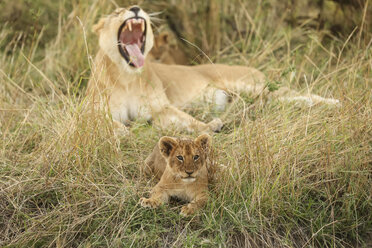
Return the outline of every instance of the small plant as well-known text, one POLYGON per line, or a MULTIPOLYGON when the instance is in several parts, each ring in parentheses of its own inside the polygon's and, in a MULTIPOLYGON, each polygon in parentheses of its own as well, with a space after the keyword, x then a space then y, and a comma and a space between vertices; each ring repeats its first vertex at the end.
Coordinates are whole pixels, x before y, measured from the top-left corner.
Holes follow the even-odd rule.
POLYGON ((273 92, 279 89, 281 84, 283 84, 279 81, 270 81, 272 82, 268 82, 267 81, 266 86, 270 92, 273 92))

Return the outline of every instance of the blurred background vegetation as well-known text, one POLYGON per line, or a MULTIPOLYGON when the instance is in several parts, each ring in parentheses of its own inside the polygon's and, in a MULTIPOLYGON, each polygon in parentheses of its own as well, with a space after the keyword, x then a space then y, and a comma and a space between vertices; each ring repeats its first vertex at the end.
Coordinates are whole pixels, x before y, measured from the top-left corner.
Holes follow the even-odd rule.
POLYGON ((169 30, 172 38, 169 42, 178 49, 170 51, 182 58, 175 62, 191 64, 218 62, 230 64, 247 64, 262 69, 267 68, 272 58, 266 55, 271 54, 278 58, 290 49, 302 46, 310 39, 329 48, 334 47, 335 42, 340 44, 350 36, 358 35, 358 45, 367 46, 372 34, 372 5, 366 0, 257 0, 253 1, 233 0, 229 1, 215 0, 198 1, 178 0, 109 0, 99 3, 92 1, 89 8, 85 8, 89 1, 7 0, 1 0, 0 5, 0 20, 3 24, 0 48, 11 56, 18 46, 24 54, 33 55, 36 61, 44 61, 42 70, 49 76, 55 76, 55 63, 70 75, 73 82, 85 85, 90 71, 87 67, 87 60, 77 59, 76 56, 83 56, 82 51, 89 51, 89 56, 93 56, 98 44, 96 36, 90 30, 92 25, 100 18, 120 6, 141 5, 147 12, 155 14, 153 20, 155 36, 163 30, 169 30), (77 41, 75 37, 86 34, 87 44, 77 41), (70 42, 75 42, 77 46, 70 46, 70 42), (41 48, 35 54, 35 47, 41 48))
MULTIPOLYGON (((134 4, 139 4, 149 12, 159 12, 160 22, 155 22, 155 26, 165 24, 176 34, 178 39, 185 39, 199 47, 208 55, 212 57, 218 56, 218 52, 238 36, 245 37, 250 30, 260 28, 256 23, 264 23, 267 32, 281 28, 302 26, 306 29, 313 29, 322 32, 321 42, 337 37, 341 39, 346 38, 353 32, 359 32, 361 27, 370 32, 365 32, 366 36, 363 41, 368 42, 372 29, 372 4, 366 4, 368 0, 266 0, 246 1, 243 8, 241 4, 244 0, 233 0, 229 1, 217 0, 194 1, 182 0, 159 0, 123 1, 108 1, 105 9, 98 10, 102 15, 106 14, 117 6, 128 6, 134 4)), ((30 41, 42 32, 43 34, 39 44, 44 45, 52 40, 57 34, 59 25, 67 19, 75 18, 79 13, 64 11, 69 16, 61 16, 61 9, 72 10, 81 5, 80 1, 16 0, 1 0, 0 5, 2 10, 0 14, 0 21, 11 31, 8 35, 8 41, 15 42, 30 41)), ((195 49, 185 42, 181 42, 183 49, 190 56, 195 56, 195 49)), ((204 56, 197 60, 206 60, 204 56)))

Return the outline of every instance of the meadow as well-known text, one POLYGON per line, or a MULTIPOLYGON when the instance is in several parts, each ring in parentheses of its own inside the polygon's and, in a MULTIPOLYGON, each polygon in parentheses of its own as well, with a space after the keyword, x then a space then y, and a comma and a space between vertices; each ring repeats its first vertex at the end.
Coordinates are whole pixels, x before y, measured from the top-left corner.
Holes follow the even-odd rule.
POLYGON ((118 6, 129 6, 137 1, 48 1, 44 0, 26 1, 2 0, 1 6, 0 48, 0 247, 372 247, 372 67, 371 2, 366 0, 359 10, 360 23, 345 33, 338 35, 325 28, 314 28, 311 18, 297 25, 288 25, 289 12, 274 6, 281 1, 175 1, 171 0, 141 1, 141 5, 147 12, 160 12, 154 19, 154 29, 168 23, 187 34, 182 36, 190 42, 182 45, 193 63, 218 63, 248 65, 261 69, 267 76, 267 85, 272 92, 284 85, 305 93, 309 92, 340 100, 340 106, 316 105, 310 107, 291 102, 268 101, 264 103, 245 94, 236 98, 223 113, 212 112, 210 106, 196 106, 187 112, 206 122, 218 115, 225 124, 222 132, 213 134, 212 161, 220 168, 210 189, 210 198, 205 208, 193 217, 186 218, 179 215, 182 203, 175 201, 156 210, 141 208, 139 198, 146 195, 155 183, 141 173, 139 168, 158 140, 164 135, 194 137, 198 134, 180 133, 173 129, 162 129, 142 121, 131 123, 129 136, 114 136, 112 121, 103 111, 89 111, 85 91, 94 57, 98 49, 97 37, 91 31, 91 26, 118 6), (183 23, 175 22, 175 14, 183 23))

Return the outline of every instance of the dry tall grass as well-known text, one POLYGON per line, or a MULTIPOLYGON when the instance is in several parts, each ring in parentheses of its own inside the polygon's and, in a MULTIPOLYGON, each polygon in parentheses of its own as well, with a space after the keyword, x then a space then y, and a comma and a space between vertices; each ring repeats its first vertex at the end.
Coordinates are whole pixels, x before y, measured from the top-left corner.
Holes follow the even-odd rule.
MULTIPOLYGON (((0 30, 0 187, 0 245, 7 247, 131 247, 225 247, 366 247, 371 245, 372 225, 371 175, 372 141, 372 57, 370 35, 365 29, 356 29, 346 39, 334 37, 326 32, 308 29, 301 26, 292 29, 284 24, 284 19, 274 19, 275 8, 266 8, 263 2, 228 1, 218 4, 221 14, 218 29, 221 33, 212 37, 217 41, 208 53, 214 61, 232 64, 249 64, 259 68, 267 74, 271 84, 287 85, 305 92, 309 90, 320 95, 340 99, 342 105, 338 109, 320 105, 308 108, 291 103, 270 102, 262 105, 247 96, 235 100, 225 113, 214 113, 205 107, 191 111, 200 119, 207 120, 218 114, 222 117, 226 125, 222 133, 214 135, 214 161, 227 167, 219 174, 217 182, 211 187, 211 197, 205 209, 189 220, 178 215, 180 204, 175 202, 156 210, 142 209, 137 201, 154 185, 140 174, 139 167, 161 135, 184 135, 171 130, 161 130, 142 122, 133 123, 130 135, 118 139, 113 135, 112 124, 105 114, 88 112, 84 92, 94 54, 97 49, 97 39, 89 30, 99 16, 113 10, 115 1, 93 1, 53 3, 48 16, 39 15, 48 23, 36 23, 33 29, 22 34, 17 33, 11 23, 5 23, 0 30)), ((30 11, 46 2, 40 0, 31 3, 30 11)), ((144 1, 143 5, 147 11, 152 11, 152 3, 144 1)), ((204 23, 194 16, 194 21, 204 30, 204 23)), ((167 2, 158 0, 153 5, 162 6, 167 2)), ((203 37, 206 32, 199 32, 195 40, 203 37)), ((136 1, 122 1, 123 7, 136 1)), ((192 8, 199 5, 196 0, 188 6, 192 8)))

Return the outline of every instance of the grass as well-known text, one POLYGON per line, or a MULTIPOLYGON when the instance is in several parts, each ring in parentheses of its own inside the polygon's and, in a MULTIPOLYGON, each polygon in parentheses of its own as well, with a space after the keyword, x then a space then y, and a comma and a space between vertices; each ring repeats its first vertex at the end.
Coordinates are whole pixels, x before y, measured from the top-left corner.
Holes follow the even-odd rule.
MULTIPOLYGON (((223 132, 214 135, 213 161, 226 167, 218 173, 216 182, 211 186, 209 202, 205 208, 192 218, 182 218, 179 214, 181 203, 175 202, 155 210, 143 209, 138 204, 139 198, 147 193, 154 184, 141 174, 139 167, 162 135, 188 135, 171 130, 163 130, 140 121, 132 124, 130 135, 118 138, 113 135, 112 123, 105 114, 89 111, 85 101, 85 87, 89 77, 91 60, 98 48, 96 38, 89 30, 102 14, 110 12, 114 7, 112 2, 86 1, 69 3, 59 2, 50 7, 51 15, 29 14, 40 21, 27 32, 21 34, 11 22, 3 25, 0 31, 0 206, 0 246, 7 247, 217 247, 366 247, 371 246, 372 224, 371 176, 372 140, 372 59, 370 34, 367 29, 358 29, 343 38, 337 38, 324 31, 316 31, 305 26, 291 27, 285 25, 284 18, 271 22, 273 8, 236 1, 223 4, 220 33, 212 39, 219 39, 220 49, 208 53, 213 61, 231 64, 250 64, 266 72, 270 85, 287 85, 304 92, 308 90, 320 95, 340 99, 342 105, 338 108, 320 105, 309 108, 290 103, 271 101, 263 105, 247 96, 235 100, 226 112, 218 114, 226 124, 223 132), (226 19, 231 19, 240 32, 229 29, 226 19), (250 30, 244 27, 247 22, 252 24, 250 30)), ((194 116, 207 121, 217 114, 210 111, 209 105, 189 110, 194 116)), ((30 12, 44 2, 40 1, 31 3, 30 12)), ((151 3, 144 1, 143 6, 152 11, 151 3)), ((164 6, 165 1, 158 1, 153 6, 164 6)), ((190 9, 197 8, 197 2, 192 2, 190 9)))

